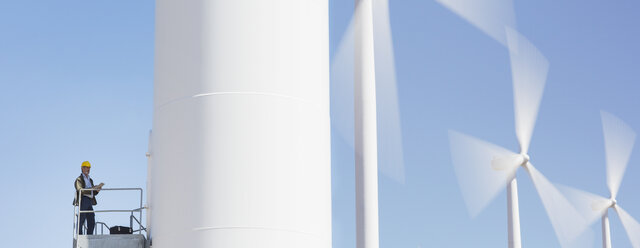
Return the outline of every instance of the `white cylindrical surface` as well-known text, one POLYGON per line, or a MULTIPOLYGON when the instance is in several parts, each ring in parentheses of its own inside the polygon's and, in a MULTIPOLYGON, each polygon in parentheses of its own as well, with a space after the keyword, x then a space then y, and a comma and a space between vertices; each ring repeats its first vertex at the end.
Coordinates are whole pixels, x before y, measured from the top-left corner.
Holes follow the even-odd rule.
POLYGON ((610 226, 608 215, 608 209, 607 209, 602 217, 602 236, 603 248, 611 248, 610 226))
POLYGON ((146 192, 146 207, 147 205, 146 214, 147 239, 152 239, 152 232, 151 227, 152 225, 150 215, 151 217, 151 210, 150 206, 151 200, 151 192, 150 194, 151 187, 151 183, 152 177, 151 179, 152 152, 153 148, 152 147, 152 131, 149 132, 148 143, 148 149, 146 154, 147 160, 147 178, 146 187, 147 191, 146 192))
POLYGON ((519 208, 518 200, 517 181, 514 173, 513 177, 507 184, 507 196, 508 206, 507 205, 508 212, 508 248, 521 248, 521 235, 520 231, 519 208))
POLYGON ((252 0, 156 0, 156 25, 154 103, 150 202, 154 248, 179 247, 331 247, 331 183, 330 154, 328 2, 324 0, 284 0, 274 1, 252 0))
POLYGON ((376 105, 376 88, 375 75, 373 21, 372 0, 355 0, 356 10, 354 21, 354 47, 355 51, 354 58, 354 102, 355 126, 354 130, 356 174, 356 242, 358 248, 379 248, 378 207, 378 177, 377 154, 377 128, 376 105))

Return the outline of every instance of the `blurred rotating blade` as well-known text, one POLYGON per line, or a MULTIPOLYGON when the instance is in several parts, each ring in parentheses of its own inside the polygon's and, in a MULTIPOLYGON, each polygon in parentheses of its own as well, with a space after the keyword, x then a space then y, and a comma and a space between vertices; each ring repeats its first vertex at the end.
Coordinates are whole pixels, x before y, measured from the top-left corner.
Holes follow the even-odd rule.
POLYGON ((633 218, 630 214, 617 205, 614 206, 614 207, 621 221, 630 240, 633 247, 636 248, 640 248, 640 223, 633 218))
POLYGON ((352 17, 333 55, 330 70, 330 101, 331 109, 330 113, 332 130, 349 148, 354 149, 354 57, 354 21, 352 17))
POLYGON ((607 184, 611 194, 611 197, 615 199, 617 195, 622 179, 634 145, 636 134, 625 122, 613 115, 605 111, 601 111, 601 115, 603 128, 606 155, 607 175, 607 184))
POLYGON ((401 126, 399 108, 393 44, 389 13, 389 9, 388 0, 373 0, 373 12, 374 38, 376 81, 378 133, 378 147, 379 167, 382 173, 400 183, 404 183, 405 179, 401 126))
POLYGON ((512 0, 435 0, 488 35, 503 45, 507 47, 507 38, 505 32, 505 27, 516 28, 516 24, 513 4, 512 0))
POLYGON ((516 133, 521 149, 520 153, 527 154, 536 120, 540 103, 543 93, 546 81, 549 64, 546 58, 539 52, 537 48, 515 30, 507 27, 506 30, 511 63, 513 81, 516 133))
POLYGON ((611 200, 604 197, 580 190, 568 186, 556 184, 557 188, 564 194, 569 201, 584 218, 587 222, 589 226, 600 219, 612 204, 611 200))
POLYGON ((471 217, 476 217, 500 192, 506 188, 507 182, 514 175, 519 165, 509 164, 509 158, 514 158, 517 154, 498 146, 455 131, 450 130, 449 135, 452 160, 458 180, 467 208, 471 217), (501 169, 495 169, 492 164, 494 160, 499 160, 503 161, 501 169), (499 158, 508 158, 506 159, 497 159, 499 158))
MULTIPOLYGON (((376 83, 378 142, 378 153, 379 169, 383 174, 400 183, 404 183, 405 179, 401 127, 397 91, 393 46, 392 42, 387 0, 373 0, 374 48, 376 83)), ((333 129, 349 147, 354 148, 354 106, 353 102, 354 66, 354 20, 357 16, 353 16, 333 56, 331 67, 331 119, 333 129)), ((353 13, 359 13, 358 9, 353 13)))
POLYGON ((526 168, 540 197, 559 241, 562 247, 577 247, 576 243, 582 242, 580 238, 587 229, 590 224, 553 184, 530 163, 527 163, 526 168))

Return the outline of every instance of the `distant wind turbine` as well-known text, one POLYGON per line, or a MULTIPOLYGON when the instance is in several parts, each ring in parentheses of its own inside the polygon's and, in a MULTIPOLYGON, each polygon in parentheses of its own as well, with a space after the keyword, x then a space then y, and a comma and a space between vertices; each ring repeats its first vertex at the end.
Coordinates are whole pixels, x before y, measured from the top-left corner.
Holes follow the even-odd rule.
POLYGON ((577 208, 586 218, 589 224, 591 224, 600 218, 602 222, 602 242, 604 248, 611 248, 611 240, 608 210, 613 209, 617 212, 620 219, 634 248, 640 248, 640 224, 629 214, 619 206, 616 199, 621 182, 625 171, 635 142, 636 134, 627 124, 617 117, 607 112, 601 111, 601 115, 604 135, 606 159, 607 183, 610 195, 611 197, 607 198, 568 187, 560 187, 563 191, 577 208))
POLYGON ((452 158, 464 198, 470 213, 475 218, 497 195, 506 183, 507 189, 508 223, 508 244, 510 248, 521 248, 521 240, 516 172, 519 167, 523 167, 529 174, 544 205, 561 245, 565 247, 573 243, 586 227, 585 221, 568 201, 530 162, 529 147, 548 72, 548 62, 535 46, 515 30, 515 17, 511 0, 436 0, 441 4, 468 21, 494 39, 507 47, 510 55, 513 82, 516 134, 521 152, 515 153, 503 148, 454 131, 449 131, 452 158))

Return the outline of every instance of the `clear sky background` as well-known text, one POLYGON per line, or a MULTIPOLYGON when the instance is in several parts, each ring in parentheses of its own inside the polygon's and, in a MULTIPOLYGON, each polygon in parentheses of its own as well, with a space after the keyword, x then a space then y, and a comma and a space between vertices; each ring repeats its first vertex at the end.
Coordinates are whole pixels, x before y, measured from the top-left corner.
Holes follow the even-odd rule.
MULTIPOLYGON (((70 247, 72 240, 72 182, 80 173, 80 163, 87 159, 94 165, 91 173, 96 182, 105 182, 107 187, 146 187, 146 152, 152 113, 154 27, 154 0, 113 0, 109 1, 49 0, 18 1, 0 0, 0 194, 0 247, 70 247)), ((506 193, 502 193, 474 220, 467 213, 451 162, 447 131, 453 129, 514 150, 518 148, 514 128, 512 87, 508 53, 504 47, 433 0, 391 0, 390 4, 404 142, 406 183, 401 185, 385 176, 380 175, 380 247, 505 247, 507 242, 506 193)), ((640 131, 640 47, 640 3, 631 0, 541 1, 515 1, 517 27, 550 61, 549 75, 530 149, 533 164, 552 181, 607 196, 603 137, 599 111, 606 110, 626 121, 635 131, 640 131)), ((355 247, 355 208, 353 155, 344 141, 334 138, 332 150, 333 247, 355 247)), ((538 196, 527 174, 520 171, 518 175, 523 247, 560 247, 538 196)), ((640 220, 640 162, 640 147, 635 146, 619 192, 618 203, 636 218, 640 220)), ((331 52, 335 51, 353 10, 353 1, 330 0, 331 52)), ((132 208, 137 206, 136 194, 119 195, 103 191, 99 208, 132 208)), ((614 247, 631 247, 619 219, 611 212, 612 239, 614 247)), ((128 225, 127 217, 98 215, 111 225, 128 225)), ((600 245, 600 226, 594 223, 594 248, 600 245)))

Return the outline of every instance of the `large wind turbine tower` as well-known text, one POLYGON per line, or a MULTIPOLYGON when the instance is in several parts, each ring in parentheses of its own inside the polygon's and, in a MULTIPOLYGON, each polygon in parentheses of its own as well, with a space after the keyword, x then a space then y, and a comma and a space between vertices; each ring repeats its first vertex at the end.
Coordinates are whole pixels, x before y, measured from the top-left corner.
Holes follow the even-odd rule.
POLYGON ((252 0, 156 0, 155 66, 153 131, 150 139, 149 206, 153 247, 331 247, 331 192, 329 94, 329 59, 328 0, 284 0, 274 1, 252 0))

